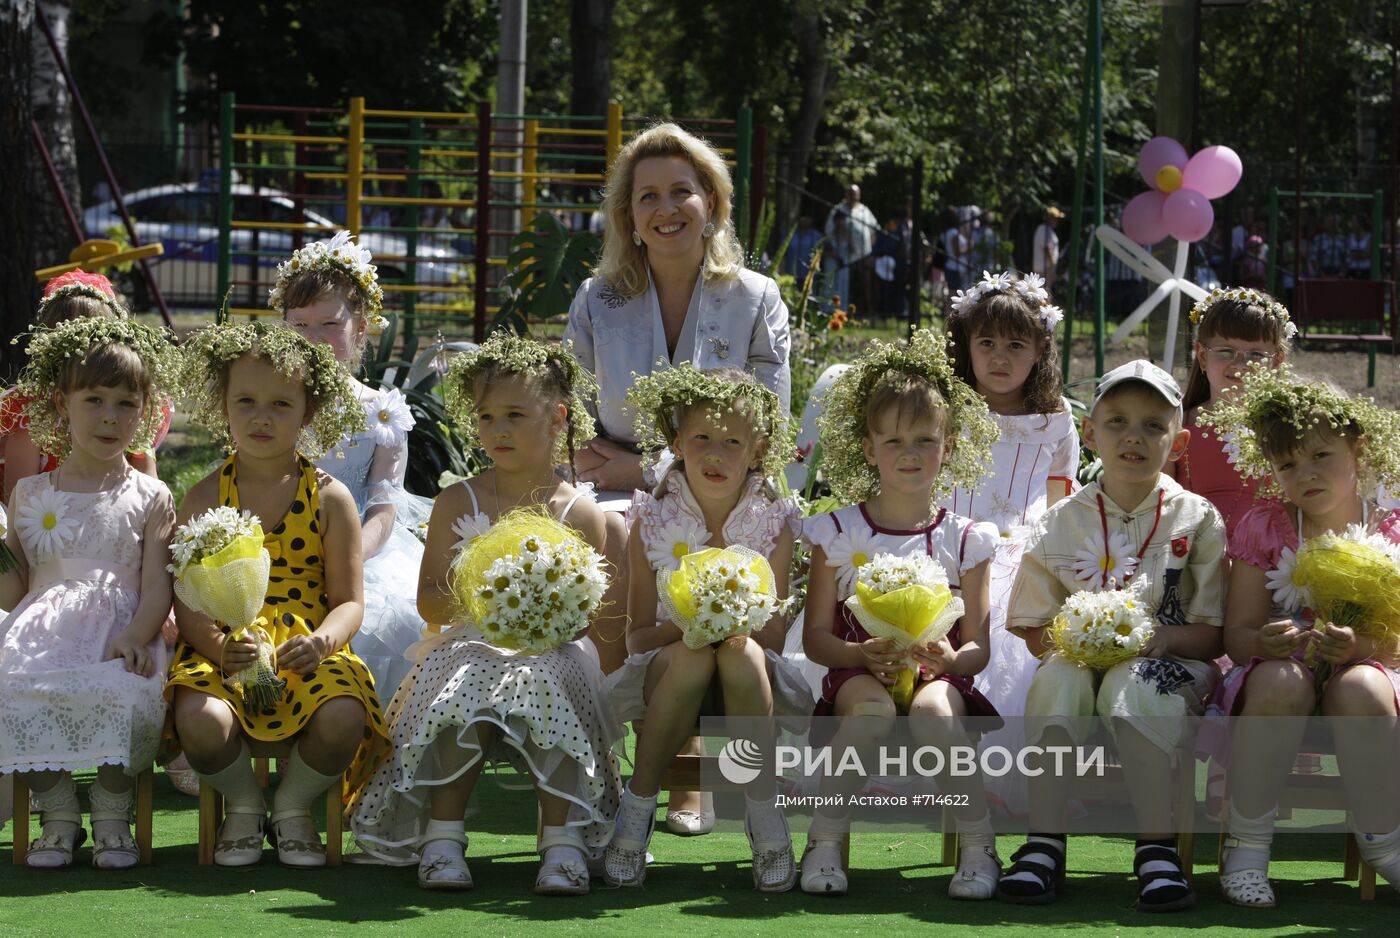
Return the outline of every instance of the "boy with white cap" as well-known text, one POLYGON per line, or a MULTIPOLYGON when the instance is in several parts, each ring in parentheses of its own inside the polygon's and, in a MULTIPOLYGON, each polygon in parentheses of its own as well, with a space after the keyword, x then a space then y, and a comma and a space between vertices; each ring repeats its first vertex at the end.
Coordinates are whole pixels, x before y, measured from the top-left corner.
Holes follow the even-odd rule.
MULTIPOLYGON (((1011 600, 1007 627, 1018 632, 1042 661, 1027 696, 1027 739, 1041 746, 1082 744, 1083 718, 1096 715, 1111 722, 1140 830, 1134 866, 1139 883, 1139 910, 1166 911, 1189 907, 1195 900, 1172 842, 1171 760, 1190 729, 1189 715, 1199 715, 1218 675, 1213 660, 1221 654, 1225 574, 1225 530, 1220 516, 1207 499, 1186 491, 1161 470, 1184 452, 1190 432, 1182 428, 1181 390, 1170 374, 1140 359, 1111 370, 1099 381, 1090 415, 1083 421, 1083 444, 1098 451, 1103 464, 1102 477, 1055 505, 1038 523, 1029 540, 1011 600), (1100 672, 1084 668, 1051 652, 1044 632, 1071 592, 1119 588, 1129 583, 1137 587, 1155 617, 1157 630, 1140 655, 1100 672)), ((998 897, 1017 904, 1053 902, 1064 881, 1068 779, 1057 777, 1048 769, 1030 782, 1030 836, 999 883, 998 897)))

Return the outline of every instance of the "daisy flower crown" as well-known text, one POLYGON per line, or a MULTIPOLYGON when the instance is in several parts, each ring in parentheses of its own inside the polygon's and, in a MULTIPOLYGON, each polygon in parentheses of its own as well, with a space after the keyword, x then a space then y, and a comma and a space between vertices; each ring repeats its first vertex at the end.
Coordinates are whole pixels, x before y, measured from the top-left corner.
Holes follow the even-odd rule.
POLYGON ((286 378, 303 381, 314 413, 296 448, 307 458, 316 459, 333 449, 343 439, 366 428, 366 412, 357 397, 348 371, 336 360, 329 347, 312 343, 284 325, 257 320, 248 323, 211 325, 193 334, 183 343, 180 385, 190 420, 208 429, 227 446, 232 443, 223 396, 223 376, 230 363, 248 353, 269 362, 286 378))
POLYGON ((1298 329, 1286 307, 1261 291, 1244 287, 1218 287, 1210 292, 1205 298, 1194 305, 1189 314, 1190 322, 1194 325, 1199 325, 1206 313, 1216 304, 1223 301, 1230 301, 1242 303, 1260 308, 1279 322, 1284 340, 1290 340, 1297 335, 1298 329))
POLYGON ((714 412, 726 412, 737 407, 751 422, 756 433, 764 438, 765 444, 760 469, 766 477, 777 477, 791 459, 795 444, 790 420, 777 395, 767 387, 756 383, 737 383, 716 372, 697 369, 687 362, 674 367, 661 369, 646 376, 633 375, 633 384, 626 399, 636 412, 634 424, 642 451, 653 459, 676 440, 682 412, 698 405, 707 405, 714 412))
POLYGON ((36 318, 41 319, 50 306, 63 297, 76 294, 86 296, 105 304, 117 318, 126 319, 129 314, 127 309, 118 299, 111 283, 108 278, 100 274, 86 272, 79 268, 60 275, 52 279, 46 284, 43 296, 39 304, 36 318))
POLYGON ((1259 493, 1275 497, 1282 494, 1272 476, 1272 466, 1259 443, 1262 435, 1283 424, 1291 426, 1298 441, 1325 422, 1334 433, 1357 427, 1364 442, 1358 457, 1367 485, 1379 484, 1391 489, 1400 488, 1400 414, 1381 408, 1370 397, 1350 397, 1322 383, 1315 383, 1299 377, 1286 363, 1276 368, 1252 366, 1243 378, 1243 387, 1198 415, 1198 422, 1210 426, 1219 435, 1231 434, 1231 447, 1237 450, 1236 467, 1245 476, 1266 480, 1259 493))
POLYGON ((67 321, 52 327, 38 327, 32 331, 28 347, 29 361, 18 380, 18 392, 31 399, 26 408, 31 438, 41 451, 63 458, 68 454, 71 442, 65 423, 53 404, 53 396, 65 365, 72 359, 83 359, 96 349, 109 344, 121 345, 135 351, 151 375, 151 386, 131 444, 132 449, 144 451, 150 448, 162 421, 161 400, 172 395, 179 384, 179 356, 169 332, 163 328, 157 329, 131 320, 107 317, 84 317, 67 321))
POLYGON ((499 330, 476 350, 453 357, 442 382, 445 410, 470 447, 481 446, 476 419, 476 387, 478 379, 486 369, 493 368, 497 374, 524 376, 528 379, 547 379, 561 376, 566 398, 568 432, 560 434, 554 445, 553 457, 560 465, 568 460, 569 440, 577 447, 595 436, 595 423, 585 401, 596 395, 598 387, 593 375, 581 366, 566 345, 544 343, 532 338, 499 330))
POLYGON ((269 293, 269 307, 285 315, 284 302, 285 290, 294 276, 318 268, 329 268, 341 271, 352 279, 365 302, 365 315, 371 327, 381 329, 388 325, 383 313, 383 292, 378 283, 377 270, 369 250, 351 241, 350 231, 342 230, 326 241, 313 242, 294 252, 288 260, 278 265, 276 281, 269 293))
POLYGON ((1063 319, 1063 311, 1057 306, 1052 304, 1042 276, 1034 273, 1028 273, 1016 278, 1011 271, 994 274, 984 270, 982 278, 977 284, 965 290, 960 290, 952 300, 951 305, 954 315, 965 315, 971 312, 984 297, 997 293, 1007 292, 1023 298, 1037 310, 1037 314, 1046 332, 1051 334, 1063 319))
POLYGON ((866 461, 862 442, 867 436, 866 405, 878 384, 892 374, 924 379, 937 390, 948 406, 954 448, 946 457, 934 487, 935 497, 942 497, 956 487, 976 488, 990 469, 991 446, 1000 435, 983 398, 954 374, 945 335, 921 328, 907 342, 889 343, 874 341, 861 358, 836 381, 825 400, 825 411, 819 422, 823 472, 834 494, 846 504, 864 501, 879 492, 878 470, 866 461))

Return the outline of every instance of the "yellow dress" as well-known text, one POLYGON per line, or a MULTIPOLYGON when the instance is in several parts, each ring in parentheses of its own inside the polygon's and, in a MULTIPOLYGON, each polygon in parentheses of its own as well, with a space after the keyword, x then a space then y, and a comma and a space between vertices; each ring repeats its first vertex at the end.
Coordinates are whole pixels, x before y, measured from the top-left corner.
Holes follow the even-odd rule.
MULTIPOLYGON (((282 700, 272 709, 248 713, 240 696, 225 686, 219 667, 182 640, 177 647, 165 696, 172 699, 175 686, 187 686, 226 701, 249 737, 265 741, 280 741, 298 734, 321 703, 338 696, 355 696, 369 713, 361 745, 346 772, 347 777, 360 778, 372 772, 391 749, 370 671, 348 646, 332 654, 309 676, 281 671, 287 686, 282 700)), ((296 497, 280 523, 265 536, 265 546, 271 557, 269 592, 259 615, 266 619, 272 643, 278 646, 294 635, 311 633, 329 611, 324 586, 325 571, 318 522, 319 490, 315 465, 299 457, 301 477, 296 497)), ((240 508, 234 458, 230 456, 219 471, 219 504, 240 508)), ((171 715, 165 734, 172 754, 179 748, 171 715)))

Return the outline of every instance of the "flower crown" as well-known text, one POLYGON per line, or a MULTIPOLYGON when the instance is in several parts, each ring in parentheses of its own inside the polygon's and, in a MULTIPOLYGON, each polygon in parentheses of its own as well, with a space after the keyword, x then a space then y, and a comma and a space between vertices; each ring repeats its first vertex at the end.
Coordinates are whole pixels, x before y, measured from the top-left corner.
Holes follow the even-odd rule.
POLYGON ((1275 368, 1253 365, 1243 377, 1243 387, 1224 397, 1215 406, 1198 414, 1198 422, 1210 426, 1220 435, 1230 434, 1237 469, 1245 476, 1266 480, 1260 491, 1266 497, 1282 494, 1272 477, 1272 467, 1259 442, 1262 434, 1281 424, 1291 424, 1299 441, 1325 420, 1334 432, 1357 426, 1366 444, 1358 457, 1370 480, 1391 489, 1400 488, 1400 414, 1381 408, 1370 397, 1351 397, 1327 385, 1302 379, 1285 363, 1275 368))
POLYGON ((106 317, 83 317, 32 331, 28 349, 29 361, 18 380, 18 393, 30 399, 26 408, 31 439, 41 451, 63 458, 68 454, 71 442, 65 423, 53 404, 53 396, 64 365, 71 359, 82 359, 101 346, 115 344, 130 348, 142 361, 151 376, 151 386, 130 447, 134 452, 150 450, 163 418, 160 402, 179 386, 179 356, 169 332, 163 328, 157 329, 131 320, 106 317))
POLYGON ((190 420, 210 430, 225 443, 232 443, 223 395, 224 385, 221 376, 230 363, 248 353, 269 362, 285 377, 304 382, 309 403, 315 407, 312 419, 303 432, 296 448, 305 456, 314 460, 337 446, 343 439, 366 428, 365 410, 358 400, 349 373, 338 363, 328 346, 312 343, 284 325, 257 320, 248 323, 213 325, 200 330, 187 338, 182 348, 181 386, 190 420))
POLYGON ((128 311, 118 299, 114 289, 108 278, 100 274, 86 272, 78 268, 55 277, 46 284, 43 296, 38 307, 38 318, 42 318, 47 309, 62 297, 77 294, 87 296, 108 306, 116 317, 124 319, 128 317, 128 311))
POLYGON ((1010 270, 995 275, 984 269, 982 278, 976 285, 966 290, 960 290, 952 300, 951 305, 954 315, 967 315, 986 296, 1002 292, 1011 292, 1025 300, 1035 307, 1039 318, 1046 332, 1051 334, 1063 319, 1063 310, 1052 304, 1042 276, 1034 273, 1022 274, 1018 280, 1010 270))
POLYGON ((906 342, 895 343, 873 342, 870 349, 836 381, 825 400, 825 412, 819 422, 823 472, 834 494, 845 503, 861 502, 879 492, 879 472, 866 460, 862 441, 867 437, 866 406, 873 390, 889 375, 903 375, 923 379, 933 386, 947 403, 955 446, 945 459, 933 490, 937 499, 956 487, 976 487, 990 468, 990 448, 1000 435, 983 398, 954 374, 945 336, 921 328, 906 342))
POLYGON ((1210 292, 1205 298, 1194 305, 1189 314, 1190 323, 1198 326, 1205 314, 1216 304, 1223 301, 1233 301, 1261 308, 1280 323, 1284 340, 1290 340, 1299 332, 1286 307, 1268 295, 1252 288, 1240 287, 1218 287, 1210 292))
POLYGON ((566 402, 568 432, 556 439, 552 456, 560 464, 567 462, 570 439, 575 447, 591 440, 595 434, 595 422, 585 402, 597 393, 597 384, 592 374, 583 368, 565 345, 544 343, 529 337, 498 331, 476 350, 452 358, 443 380, 444 408, 469 446, 480 446, 476 415, 475 387, 479 376, 491 364, 505 374, 536 378, 551 376, 551 370, 562 374, 567 397, 566 402))
POLYGON ((313 242, 294 252, 288 260, 278 265, 276 281, 269 293, 269 307, 284 314, 284 293, 293 276, 322 267, 339 270, 351 278, 364 300, 366 320, 373 329, 383 329, 389 323, 382 314, 383 292, 378 283, 377 270, 369 250, 352 242, 350 232, 342 230, 326 241, 313 242))
POLYGON ((738 405, 751 421, 755 432, 765 440, 761 468, 765 476, 777 477, 790 461, 795 445, 789 418, 778 396, 768 388, 758 383, 737 383, 714 371, 699 370, 687 362, 671 368, 663 368, 645 376, 634 375, 633 384, 627 395, 627 403, 636 410, 634 425, 642 451, 654 459, 677 439, 681 411, 699 405, 708 405, 712 411, 726 411, 738 405))

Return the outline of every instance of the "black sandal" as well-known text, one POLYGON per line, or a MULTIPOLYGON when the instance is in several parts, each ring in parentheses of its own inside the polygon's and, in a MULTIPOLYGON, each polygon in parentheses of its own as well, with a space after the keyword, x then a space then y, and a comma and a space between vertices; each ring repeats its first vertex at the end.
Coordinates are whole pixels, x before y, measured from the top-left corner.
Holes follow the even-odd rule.
POLYGON ((999 880, 995 898, 1014 904, 1037 905, 1055 902, 1065 883, 1065 847, 1063 843, 1056 845, 1043 840, 1037 840, 1023 845, 1011 856, 1012 864, 999 880), (1018 874, 1028 874, 1034 878, 1034 883, 1024 878, 1012 879, 1018 874), (1048 865, 1035 857, 1049 858, 1054 865, 1048 865))
POLYGON ((1134 870, 1139 886, 1138 910, 1146 912, 1163 912, 1180 910, 1194 905, 1196 896, 1185 876, 1178 853, 1174 848, 1158 845, 1152 845, 1136 849, 1134 870), (1153 862, 1170 863, 1175 871, 1165 870, 1142 872, 1143 866, 1153 862), (1150 888, 1154 884, 1166 880, 1169 884, 1150 888))

